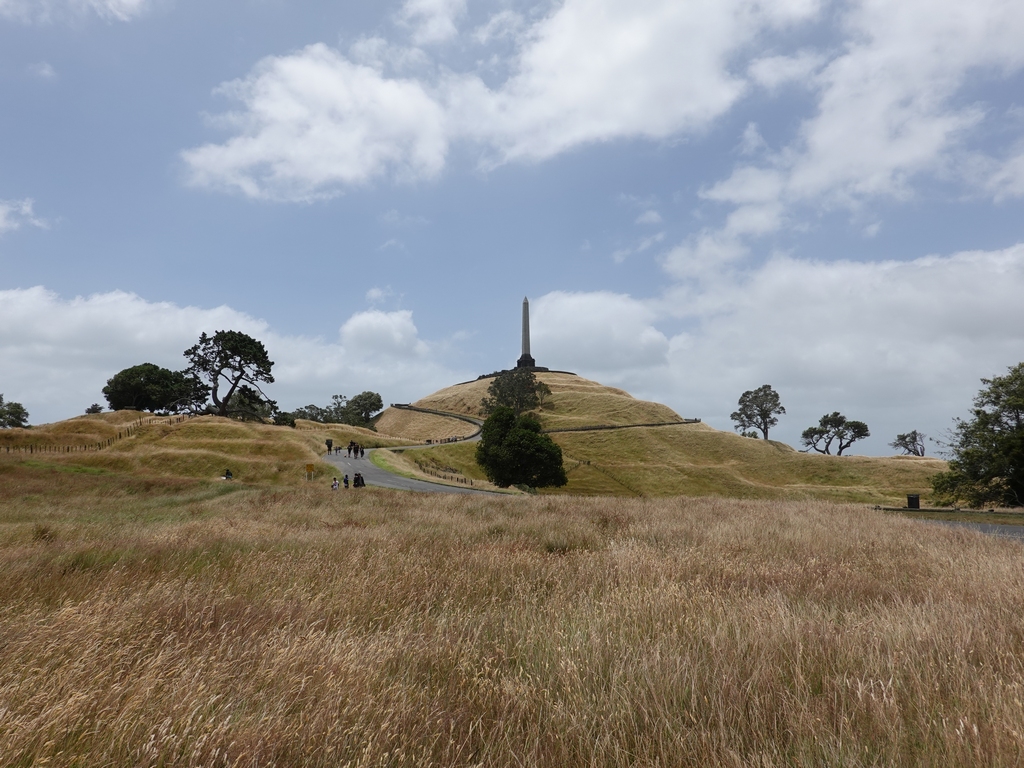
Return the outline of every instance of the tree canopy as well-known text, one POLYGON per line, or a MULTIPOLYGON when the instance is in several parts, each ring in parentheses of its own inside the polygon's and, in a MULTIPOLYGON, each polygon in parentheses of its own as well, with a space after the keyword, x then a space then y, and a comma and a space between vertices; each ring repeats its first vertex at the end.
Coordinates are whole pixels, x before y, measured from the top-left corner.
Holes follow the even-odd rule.
POLYGON ((15 402, 4 402, 4 397, 0 393, 0 429, 15 428, 24 428, 28 426, 28 412, 21 403, 15 402))
POLYGON ((511 407, 497 405, 482 427, 481 440, 477 447, 476 459, 490 481, 501 488, 513 485, 526 485, 534 488, 566 485, 567 479, 562 462, 561 448, 548 436, 541 433, 541 426, 537 419, 529 415, 517 415, 511 407))
POLYGON ((193 377, 208 386, 214 412, 222 416, 262 418, 261 408, 253 408, 255 398, 269 408, 269 412, 276 412, 276 403, 268 398, 260 387, 260 383, 274 383, 274 378, 271 371, 274 364, 269 358, 264 345, 259 341, 240 331, 216 331, 212 337, 202 332, 198 343, 183 353, 190 363, 184 373, 193 377), (249 388, 236 399, 235 394, 243 384, 249 388))
POLYGON ((383 401, 380 394, 370 391, 365 391, 349 399, 339 394, 333 395, 331 404, 323 407, 312 404, 296 409, 290 414, 294 417, 324 423, 348 424, 355 426, 372 427, 372 419, 383 407, 383 401))
POLYGON ((904 455, 911 455, 921 457, 925 456, 925 447, 924 442, 926 435, 916 430, 912 430, 910 433, 898 434, 895 440, 888 445, 894 449, 903 451, 904 455))
POLYGON ((127 409, 177 412, 189 409, 197 397, 204 403, 206 398, 206 389, 195 392, 195 383, 183 372, 166 369, 151 363, 142 363, 122 370, 109 379, 102 392, 110 407, 114 411, 127 409))
POLYGON ((869 427, 863 422, 848 419, 837 411, 823 416, 817 426, 807 428, 801 435, 801 441, 807 451, 812 449, 823 454, 831 454, 831 447, 833 443, 837 444, 837 455, 840 455, 855 442, 870 436, 869 427))
POLYGON ((949 470, 932 477, 933 488, 942 500, 961 501, 970 505, 997 504, 1009 506, 1024 506, 1024 362, 1008 369, 1007 375, 981 380, 985 386, 974 399, 971 418, 955 420, 949 445, 949 470))
POLYGON ((550 394, 550 388, 537 380, 532 370, 525 368, 515 368, 500 373, 493 379, 488 389, 488 396, 480 402, 484 413, 490 414, 500 407, 510 408, 517 415, 538 407, 541 393, 546 397, 550 394))
POLYGON ((746 391, 739 397, 738 410, 732 413, 730 417, 735 423, 737 431, 746 436, 750 436, 748 430, 756 429, 762 432, 764 440, 768 439, 769 429, 778 424, 777 415, 786 414, 785 408, 781 405, 780 396, 770 385, 766 384, 754 390, 746 391))

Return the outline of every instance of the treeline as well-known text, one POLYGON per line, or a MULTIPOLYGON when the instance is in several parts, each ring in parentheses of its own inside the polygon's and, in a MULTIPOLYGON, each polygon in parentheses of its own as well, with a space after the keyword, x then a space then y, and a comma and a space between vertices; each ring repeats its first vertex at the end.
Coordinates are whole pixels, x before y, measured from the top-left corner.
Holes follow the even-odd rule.
POLYGON ((302 419, 322 423, 342 424, 369 428, 373 429, 373 418, 383 407, 383 401, 380 394, 369 390, 349 398, 339 394, 333 395, 331 403, 325 406, 319 406, 312 404, 294 410, 289 414, 293 419, 302 419))

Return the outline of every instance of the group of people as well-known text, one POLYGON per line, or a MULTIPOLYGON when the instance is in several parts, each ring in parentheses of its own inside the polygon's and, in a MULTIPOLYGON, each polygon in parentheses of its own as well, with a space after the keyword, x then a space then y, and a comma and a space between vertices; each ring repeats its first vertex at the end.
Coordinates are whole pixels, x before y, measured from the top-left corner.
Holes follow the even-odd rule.
MULTIPOLYGON (((331 486, 332 490, 338 490, 341 485, 347 490, 349 487, 349 478, 348 474, 345 474, 340 484, 337 477, 334 477, 331 486)), ((365 481, 361 473, 355 472, 352 481, 352 487, 355 488, 365 487, 365 481)))
MULTIPOLYGON (((345 449, 347 453, 347 458, 363 458, 365 455, 365 448, 352 440, 345 449)), ((327 447, 327 455, 333 454, 340 455, 342 451, 341 446, 334 447, 332 439, 326 439, 325 443, 327 447)))

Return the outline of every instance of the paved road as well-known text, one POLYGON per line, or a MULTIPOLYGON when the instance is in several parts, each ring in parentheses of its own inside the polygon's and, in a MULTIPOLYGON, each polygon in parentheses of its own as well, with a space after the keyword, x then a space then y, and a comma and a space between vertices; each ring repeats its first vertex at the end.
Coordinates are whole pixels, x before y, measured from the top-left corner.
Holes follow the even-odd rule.
MULTIPOLYGON (((387 471, 373 464, 370 457, 375 449, 369 449, 364 458, 357 459, 349 458, 343 454, 325 455, 324 459, 338 468, 339 481, 344 474, 349 474, 350 482, 355 472, 361 472, 368 485, 401 490, 439 493, 474 494, 493 494, 493 491, 456 485, 449 485, 404 477, 387 471)), ((452 443, 436 443, 434 444, 417 444, 406 446, 397 446, 393 449, 429 449, 452 443)), ((462 420, 468 420, 481 426, 483 421, 450 414, 462 420)), ((480 438, 479 432, 471 437, 459 442, 477 442, 480 438)), ((444 412, 432 411, 406 406, 410 410, 415 410, 443 415, 444 412)))
MULTIPOLYGON (((361 472, 367 484, 387 488, 414 491, 442 493, 494 493, 490 491, 468 487, 447 485, 409 478, 391 473, 373 464, 370 457, 374 450, 370 449, 364 458, 356 459, 336 454, 324 456, 324 460, 337 467, 339 482, 344 474, 349 474, 350 482, 355 472, 361 472)), ((415 448, 428 448, 431 446, 419 445, 415 448)))
POLYGON ((991 535, 1022 540, 1024 540, 1024 526, 1019 525, 1005 524, 976 523, 963 521, 950 521, 921 519, 920 521, 952 527, 966 528, 991 535))

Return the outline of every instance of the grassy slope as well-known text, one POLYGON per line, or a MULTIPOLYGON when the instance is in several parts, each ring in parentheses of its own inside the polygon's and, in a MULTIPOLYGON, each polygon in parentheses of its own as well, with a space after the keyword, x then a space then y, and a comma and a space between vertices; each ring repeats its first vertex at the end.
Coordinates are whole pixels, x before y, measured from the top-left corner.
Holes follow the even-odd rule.
POLYGON ((478 429, 471 424, 457 419, 394 408, 388 408, 376 421, 375 425, 378 431, 390 435, 398 435, 407 438, 406 442, 416 443, 454 437, 466 437, 478 429))
POLYGON ((1024 750, 1024 583, 1019 544, 826 503, 758 502, 715 499, 610 499, 430 496, 381 491, 333 493, 321 485, 286 489, 168 478, 138 478, 0 461, 0 764, 16 766, 427 766, 759 766, 1018 765, 1024 750))
MULTIPOLYGON (((945 467, 936 459, 849 457, 830 457, 800 453, 783 444, 743 438, 699 424, 578 433, 557 433, 552 436, 562 446, 570 483, 547 493, 634 496, 713 495, 757 499, 826 499, 902 506, 907 493, 919 493, 926 505, 930 498, 929 476, 945 467)), ((312 462, 323 475, 335 471, 321 460, 326 437, 343 446, 353 439, 367 447, 399 445, 447 435, 437 433, 447 428, 451 434, 464 434, 471 426, 461 421, 388 409, 377 424, 381 433, 354 427, 300 421, 297 430, 204 417, 177 424, 142 425, 135 435, 99 452, 47 455, 49 461, 129 473, 202 478, 219 477, 227 467, 241 481, 274 484, 303 483, 305 465, 312 462), (403 423, 413 434, 393 434, 403 423)), ((666 406, 635 399, 623 391, 565 374, 540 374, 553 393, 539 415, 545 427, 642 423, 678 420, 678 416, 666 406)), ((114 437, 140 414, 121 412, 81 417, 32 429, 0 431, 1 440, 83 445, 114 437)), ((422 451, 410 451, 400 465, 414 475, 419 467, 433 471, 449 470, 478 482, 485 479, 474 461, 474 444, 455 444, 422 451)), ((476 415, 490 379, 446 388, 415 403, 421 407, 476 415)))
POLYGON ((88 446, 114 438, 127 427, 140 421, 154 418, 151 414, 134 411, 120 411, 108 413, 78 416, 64 421, 41 425, 26 429, 10 429, 0 430, 0 450, 10 447, 34 445, 61 446, 88 446))
MULTIPOLYGON (((299 422, 299 429, 241 422, 205 415, 173 425, 163 422, 141 425, 133 435, 99 451, 54 454, 44 453, 35 461, 44 461, 54 466, 89 469, 129 475, 211 479, 217 478, 230 468, 236 480, 248 483, 296 485, 305 482, 305 464, 314 464, 318 475, 325 476, 337 470, 321 460, 328 436, 343 447, 352 439, 368 447, 402 444, 404 440, 378 435, 370 430, 340 425, 320 425, 313 422, 299 422)), ((18 439, 40 445, 85 445, 116 436, 127 424, 139 421, 139 413, 116 412, 77 418, 24 431, 18 439)), ((3 454, 6 461, 17 462, 27 459, 25 454, 3 454)))
MULTIPOLYGON (((548 489, 545 493, 630 496, 714 495, 756 499, 815 499, 904 505, 906 493, 919 493, 926 504, 930 496, 929 477, 946 466, 941 460, 904 457, 837 457, 803 454, 781 443, 755 440, 716 430, 704 424, 577 433, 558 433, 551 435, 562 448, 570 483, 563 489, 548 489)), ((577 377, 561 374, 539 374, 552 390, 552 397, 538 413, 545 428, 591 425, 644 423, 679 420, 678 414, 665 406, 635 399, 626 392, 577 377)), ((490 382, 485 380, 446 388, 417 402, 417 406, 476 415, 490 382)), ((472 444, 443 447, 443 462, 471 477, 479 476, 472 444)))
MULTIPOLYGON (((581 426, 668 422, 681 420, 679 415, 666 406, 656 403, 638 400, 622 390, 610 387, 576 376, 565 374, 541 373, 536 376, 552 390, 552 396, 537 413, 545 429, 581 426)), ((443 389, 414 403, 418 407, 447 411, 481 417, 480 402, 486 395, 492 379, 484 379, 443 389)))

